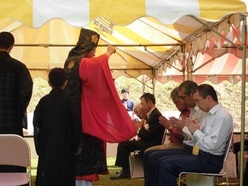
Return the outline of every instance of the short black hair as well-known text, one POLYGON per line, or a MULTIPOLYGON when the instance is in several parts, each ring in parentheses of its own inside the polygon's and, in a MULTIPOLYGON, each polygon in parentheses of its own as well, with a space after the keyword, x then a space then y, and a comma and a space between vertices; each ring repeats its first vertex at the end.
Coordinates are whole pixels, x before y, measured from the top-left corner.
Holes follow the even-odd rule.
POLYGON ((140 98, 140 99, 144 98, 146 101, 147 103, 149 100, 152 101, 153 104, 156 104, 156 100, 153 94, 149 93, 144 93, 140 98))
POLYGON ((125 88, 124 87, 121 91, 121 94, 127 92, 129 95, 129 89, 125 88))
POLYGON ((53 68, 50 72, 48 76, 49 80, 49 82, 53 88, 61 88, 64 84, 67 79, 67 76, 65 70, 63 68, 59 68, 55 67, 57 68, 53 68))
POLYGON ((9 32, 1 32, 0 35, 0 48, 3 49, 7 49, 12 46, 14 45, 15 39, 14 41, 14 36, 9 32))
POLYGON ((198 87, 197 83, 194 82, 189 80, 187 80, 183 82, 179 85, 179 91, 182 90, 184 90, 185 95, 191 95, 189 94, 194 93, 195 89, 198 87))
POLYGON ((199 92, 200 97, 201 95, 204 99, 208 96, 211 96, 214 101, 218 102, 218 99, 217 94, 215 90, 211 85, 207 84, 202 84, 198 86, 195 90, 195 92, 199 92))

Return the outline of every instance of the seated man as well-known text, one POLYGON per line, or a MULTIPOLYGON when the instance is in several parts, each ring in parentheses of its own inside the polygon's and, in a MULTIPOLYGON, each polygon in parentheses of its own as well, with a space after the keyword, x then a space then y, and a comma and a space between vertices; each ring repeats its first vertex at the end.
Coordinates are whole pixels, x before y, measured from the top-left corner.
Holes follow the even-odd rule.
POLYGON ((142 122, 146 122, 145 121, 147 118, 146 114, 142 107, 141 103, 139 103, 135 105, 134 108, 133 113, 134 111, 134 114, 138 117, 134 117, 133 120, 134 124, 135 124, 140 121, 142 122))
POLYGON ((176 186, 178 182, 176 182, 178 175, 182 172, 189 172, 191 171, 196 172, 215 173, 219 173, 223 166, 224 155, 227 143, 233 130, 233 122, 232 117, 226 109, 219 104, 216 92, 212 86, 207 84, 201 84, 194 91, 194 100, 201 110, 207 112, 206 118, 200 126, 197 121, 186 118, 184 122, 189 131, 192 135, 192 141, 195 145, 193 147, 185 144, 182 149, 169 149, 163 150, 163 153, 156 154, 156 151, 148 157, 146 165, 144 161, 145 182, 145 185, 172 186, 176 186))
POLYGON ((162 140, 164 132, 164 128, 159 122, 159 117, 162 115, 159 110, 155 107, 155 103, 156 103, 154 95, 149 93, 146 93, 141 96, 140 100, 141 102, 142 108, 146 114, 147 119, 146 123, 138 122, 136 124, 138 139, 138 140, 127 141, 119 143, 117 151, 117 155, 115 165, 118 166, 122 167, 122 170, 115 176, 111 177, 111 179, 117 179, 128 178, 130 177, 129 162, 129 157, 130 153, 136 150, 140 150, 141 155, 143 154, 146 149, 152 146, 160 144, 162 140))
MULTIPOLYGON (((184 137, 181 130, 174 126, 172 124, 166 117, 162 116, 159 119, 161 124, 170 132, 169 141, 169 143, 156 146, 152 146, 145 151, 160 149, 179 148, 181 148, 183 143, 184 137)), ((177 108, 181 113, 180 114, 180 118, 185 118, 189 117, 190 113, 190 111, 187 107, 187 106, 184 102, 184 101, 179 98, 179 88, 177 87, 171 91, 170 97, 177 108)))
MULTIPOLYGON (((141 103, 136 104, 134 107, 134 111, 133 109, 134 116, 132 120, 137 130, 137 127, 142 126, 146 123, 146 121, 147 117, 145 112, 142 107, 141 103)), ((138 135, 134 136, 131 140, 136 140, 138 139, 138 135)))

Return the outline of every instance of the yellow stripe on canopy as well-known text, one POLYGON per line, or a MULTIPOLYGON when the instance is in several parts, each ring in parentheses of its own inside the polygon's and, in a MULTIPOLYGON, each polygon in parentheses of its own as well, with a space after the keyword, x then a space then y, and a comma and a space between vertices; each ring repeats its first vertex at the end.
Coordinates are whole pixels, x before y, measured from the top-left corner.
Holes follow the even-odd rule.
POLYGON ((81 27, 85 26, 97 18, 105 18, 110 20, 116 24, 123 26, 131 23, 139 18, 149 16, 154 18, 165 24, 172 24, 178 20, 181 17, 185 15, 192 15, 202 19, 211 20, 211 21, 220 19, 228 14, 236 12, 246 12, 246 5, 247 1, 237 0, 165 0, 161 1, 147 0, 121 0, 123 1, 115 0, 72 0, 74 1, 63 0, 0 0, 1 7, 0 16, 0 22, 1 22, 7 19, 14 19, 34 28, 40 27, 51 19, 62 19, 72 26, 81 27))
MULTIPOLYGON (((132 30, 127 27, 115 25, 113 28, 110 28, 111 22, 108 22, 106 19, 102 18, 103 19, 98 19, 88 25, 89 28, 94 30, 100 33, 101 35, 106 37, 111 44, 128 44, 126 43, 137 45, 149 45, 149 44, 153 45, 155 43, 153 42, 147 38, 143 37, 143 35, 139 34, 138 30, 132 30), (111 31, 108 30, 113 30, 111 31)), ((150 46, 149 48, 156 51, 164 51, 169 48, 168 47, 160 46, 150 46)), ((128 47, 129 50, 139 50, 135 47, 128 47)))
MULTIPOLYGON (((122 27, 116 26, 115 29, 116 32, 120 32, 118 33, 124 36, 122 37, 126 36, 126 37, 134 42, 134 44, 145 44, 149 45, 149 44, 153 45, 154 43, 147 39, 143 37, 142 38, 142 34, 135 33, 135 32, 131 30, 126 27, 122 27)), ((157 46, 150 47, 152 46, 146 48, 149 48, 156 51, 164 51, 169 48, 167 47, 159 46, 155 47, 157 46)))
POLYGON ((119 25, 124 25, 128 24, 132 22, 138 18, 146 15, 146 1, 144 0, 120 0, 122 1, 116 0, 91 0, 89 1, 90 7, 90 21, 95 20, 93 19, 102 17, 111 19, 114 22, 119 25))
POLYGON ((23 23, 27 25, 32 26, 33 24, 33 16, 32 12, 33 8, 33 0, 24 0, 26 1, 20 0, 1 0, 0 3, 1 4, 0 13, 1 21, 5 19, 12 19, 19 20, 23 23))
POLYGON ((247 8, 245 3, 239 0, 199 0, 200 18, 210 20, 218 20, 225 16, 225 15, 236 12, 246 12, 246 10, 247 8))

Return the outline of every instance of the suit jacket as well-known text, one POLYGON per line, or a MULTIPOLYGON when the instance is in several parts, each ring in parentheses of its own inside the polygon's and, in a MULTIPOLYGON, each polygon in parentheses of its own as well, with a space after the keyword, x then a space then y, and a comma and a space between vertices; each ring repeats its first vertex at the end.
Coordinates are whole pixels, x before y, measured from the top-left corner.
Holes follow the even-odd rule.
POLYGON ((24 64, 17 60, 13 58, 6 52, 0 50, 0 134, 6 134, 10 133, 13 134, 17 134, 23 137, 23 130, 22 132, 23 125, 23 121, 26 111, 28 105, 31 98, 33 86, 33 81, 29 72, 27 68, 24 64))
POLYGON ((159 145, 161 144, 165 129, 164 126, 159 123, 159 118, 162 114, 160 112, 157 108, 155 108, 150 115, 146 122, 148 125, 149 123, 149 129, 145 129, 144 127, 141 128, 138 134, 138 136, 140 139, 140 150, 142 154, 148 148, 152 146, 159 145))

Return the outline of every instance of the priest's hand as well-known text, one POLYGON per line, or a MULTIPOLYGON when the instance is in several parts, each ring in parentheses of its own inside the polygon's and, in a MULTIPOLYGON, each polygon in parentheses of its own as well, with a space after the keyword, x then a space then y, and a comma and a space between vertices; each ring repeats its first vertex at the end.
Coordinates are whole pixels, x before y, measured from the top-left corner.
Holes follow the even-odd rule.
POLYGON ((107 51, 106 54, 109 58, 113 53, 115 53, 116 52, 116 48, 111 45, 108 45, 107 51))

